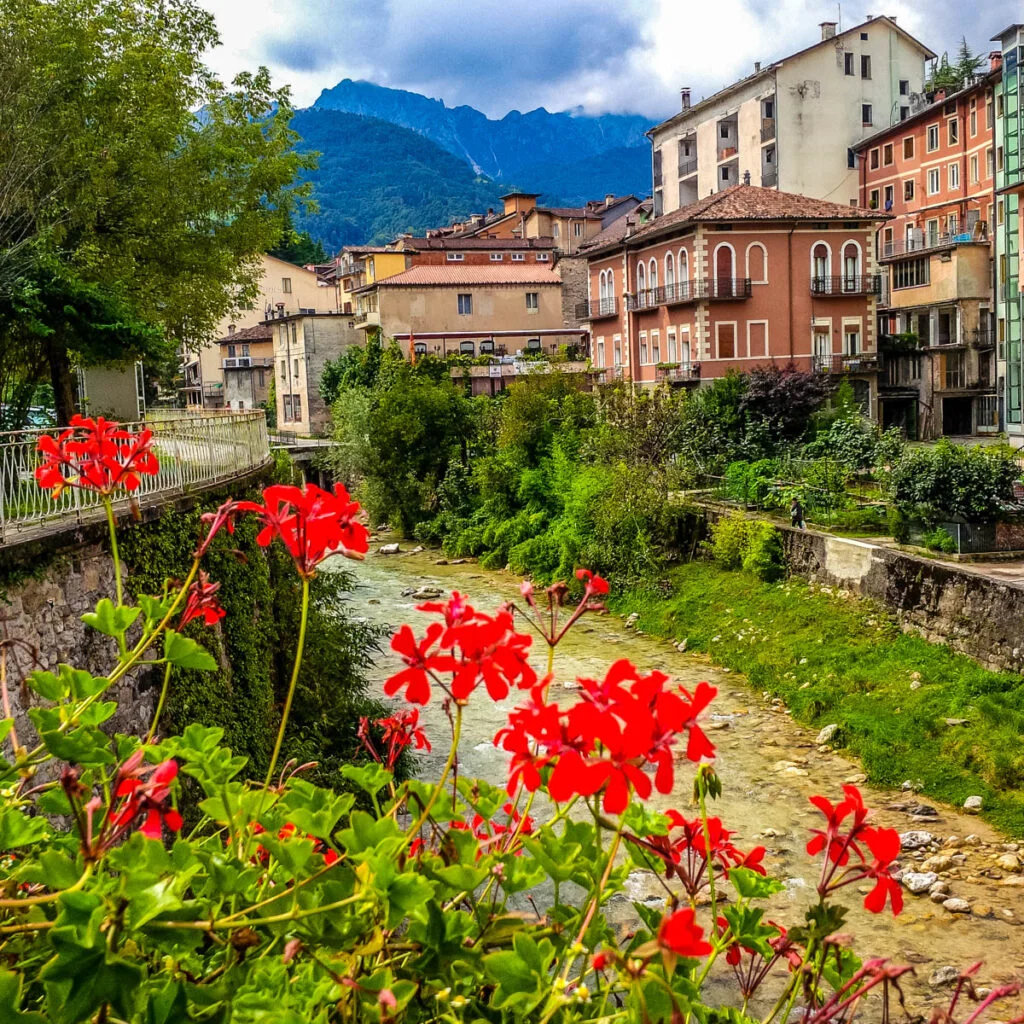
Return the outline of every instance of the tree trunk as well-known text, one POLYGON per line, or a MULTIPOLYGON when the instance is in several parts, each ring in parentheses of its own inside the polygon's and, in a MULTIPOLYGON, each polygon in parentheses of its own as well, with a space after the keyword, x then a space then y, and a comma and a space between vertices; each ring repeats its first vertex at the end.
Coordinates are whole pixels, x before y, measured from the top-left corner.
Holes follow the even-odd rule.
POLYGON ((67 347, 58 331, 47 340, 46 349, 55 401, 56 422, 60 426, 67 426, 76 412, 76 397, 71 365, 67 347))

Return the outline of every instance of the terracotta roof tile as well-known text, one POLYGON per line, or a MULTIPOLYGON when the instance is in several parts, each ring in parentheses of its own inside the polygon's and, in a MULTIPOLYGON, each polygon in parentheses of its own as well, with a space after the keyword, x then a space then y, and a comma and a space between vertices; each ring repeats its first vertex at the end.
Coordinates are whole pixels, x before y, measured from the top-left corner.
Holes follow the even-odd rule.
POLYGON ((251 327, 240 329, 219 339, 219 344, 232 344, 239 341, 273 341, 272 329, 267 325, 262 323, 251 327))
POLYGON ((502 284, 517 285, 531 284, 544 285, 561 285, 560 272, 546 263, 520 265, 503 263, 491 265, 420 265, 401 273, 376 282, 376 287, 400 287, 502 284))
POLYGON ((477 249, 485 251, 489 250, 519 250, 536 249, 545 250, 554 248, 554 240, 550 235, 525 239, 517 239, 476 237, 454 238, 450 236, 440 237, 423 237, 404 238, 395 242, 416 250, 466 250, 477 249))

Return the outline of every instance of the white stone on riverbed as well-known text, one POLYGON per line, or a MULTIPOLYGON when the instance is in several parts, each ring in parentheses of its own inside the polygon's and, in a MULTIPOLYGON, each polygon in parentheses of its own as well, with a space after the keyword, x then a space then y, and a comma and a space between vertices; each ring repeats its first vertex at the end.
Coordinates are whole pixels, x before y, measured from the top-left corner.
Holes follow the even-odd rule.
POLYGON ((966 899, 953 897, 944 901, 942 905, 944 909, 948 912, 956 914, 971 914, 971 906, 966 899))
POLYGON ((838 723, 832 723, 822 728, 816 739, 816 744, 821 745, 830 743, 840 729, 838 723))
POLYGON ((934 842, 935 838, 931 833, 921 830, 913 830, 900 834, 901 845, 901 849, 906 850, 912 850, 922 848, 927 846, 934 842))
POLYGON ((939 880, 938 875, 933 872, 904 872, 900 880, 905 887, 913 894, 920 894, 930 889, 939 880))
POLYGON ((978 813, 982 809, 983 801, 981 796, 973 795, 967 798, 964 803, 963 808, 967 813, 978 813))

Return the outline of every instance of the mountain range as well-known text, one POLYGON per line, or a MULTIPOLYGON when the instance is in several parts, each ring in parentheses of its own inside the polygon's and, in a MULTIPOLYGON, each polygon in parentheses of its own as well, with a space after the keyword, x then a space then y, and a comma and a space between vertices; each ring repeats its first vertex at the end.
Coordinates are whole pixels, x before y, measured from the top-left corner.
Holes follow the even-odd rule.
POLYGON ((650 148, 644 134, 652 122, 637 115, 585 115, 579 112, 513 111, 496 120, 469 106, 447 107, 443 101, 410 92, 347 79, 322 93, 313 106, 297 112, 292 125, 302 138, 299 148, 320 152, 320 167, 309 176, 321 211, 296 221, 332 250, 346 244, 387 241, 403 231, 418 232, 497 205, 500 194, 514 189, 540 193, 542 203, 561 206, 578 205, 609 193, 648 195, 650 190, 650 148))

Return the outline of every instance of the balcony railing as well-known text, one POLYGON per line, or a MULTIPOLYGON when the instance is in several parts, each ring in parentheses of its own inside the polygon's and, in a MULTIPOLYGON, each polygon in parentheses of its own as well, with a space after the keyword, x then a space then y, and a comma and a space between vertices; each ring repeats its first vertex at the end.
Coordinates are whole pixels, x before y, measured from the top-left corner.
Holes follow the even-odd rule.
POLYGON ((751 279, 718 278, 710 280, 693 281, 689 280, 656 288, 642 290, 628 298, 627 307, 630 311, 635 311, 652 308, 662 305, 670 305, 709 300, 732 300, 749 298, 752 294, 751 279))
POLYGON ((244 356, 240 357, 226 357, 222 359, 222 369, 239 369, 267 367, 271 367, 275 364, 273 357, 261 357, 244 356))
POLYGON ((775 187, 778 182, 778 176, 777 169, 773 167, 769 169, 762 170, 761 181, 762 187, 775 187))
POLYGON ((818 296, 838 296, 877 295, 881 294, 881 280, 880 275, 868 275, 866 276, 835 276, 815 277, 811 279, 811 294, 818 296))
POLYGON ((678 165, 678 175, 680 178, 688 176, 696 172, 698 168, 698 161, 696 157, 680 159, 678 165))
POLYGON ((866 373, 877 373, 879 365, 877 354, 872 353, 866 354, 818 354, 812 356, 812 371, 819 374, 866 373))
POLYGON ((693 363, 674 366, 660 366, 656 368, 656 377, 657 381, 674 382, 700 381, 700 363, 693 363))
MULTIPOLYGON (((155 448, 160 464, 156 476, 143 476, 131 500, 144 507, 246 474, 269 462, 266 415, 261 411, 197 415, 181 414, 172 418, 123 425, 134 434, 146 428, 153 431, 155 448)), ((104 520, 103 504, 96 493, 67 487, 57 498, 39 487, 33 475, 41 460, 37 447, 40 434, 59 432, 55 429, 0 433, 0 543, 6 543, 18 536, 59 529, 62 524, 75 525, 104 520)), ((127 508, 130 502, 126 496, 115 503, 120 508, 127 508)))
POLYGON ((591 320, 616 316, 618 312, 618 303, 616 297, 608 297, 597 300, 578 303, 575 310, 576 320, 591 320))
POLYGON ((968 232, 958 234, 942 233, 925 233, 921 235, 882 243, 879 254, 879 259, 891 259, 919 253, 923 253, 970 244, 988 244, 989 240, 987 233, 976 235, 968 232))
POLYGON ((970 343, 973 348, 980 350, 985 350, 994 348, 996 344, 996 332, 990 327, 976 328, 970 335, 970 343))
POLYGON ((776 121, 772 118, 763 118, 762 122, 760 135, 762 143, 773 140, 776 136, 776 121))

